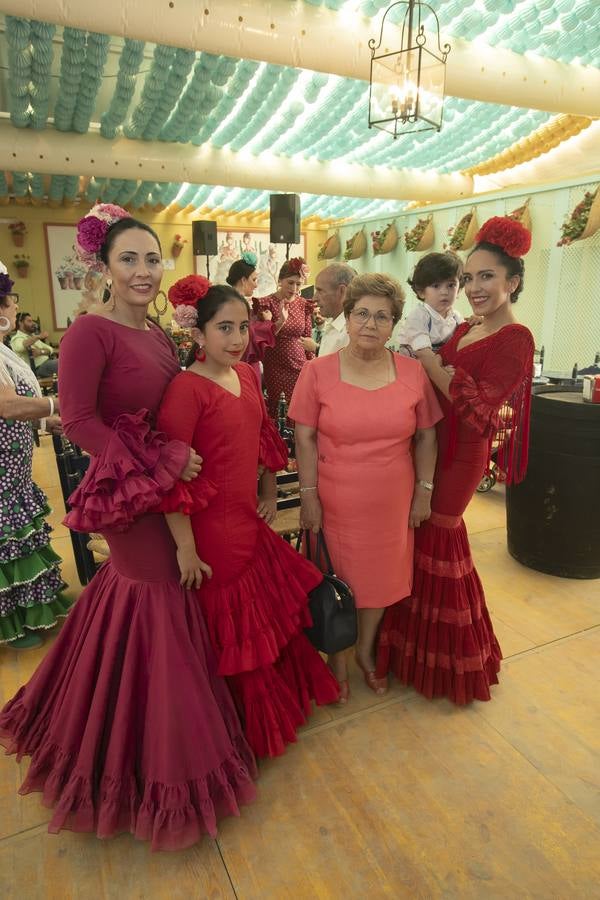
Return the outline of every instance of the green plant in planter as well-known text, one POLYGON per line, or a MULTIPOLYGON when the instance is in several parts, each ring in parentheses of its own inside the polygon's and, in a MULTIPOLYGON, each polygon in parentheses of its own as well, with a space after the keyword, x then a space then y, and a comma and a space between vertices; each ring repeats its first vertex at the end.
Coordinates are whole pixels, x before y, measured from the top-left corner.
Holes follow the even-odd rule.
POLYGON ((26 277, 27 275, 30 263, 30 257, 25 254, 18 254, 14 256, 14 263, 17 273, 19 277, 26 277))

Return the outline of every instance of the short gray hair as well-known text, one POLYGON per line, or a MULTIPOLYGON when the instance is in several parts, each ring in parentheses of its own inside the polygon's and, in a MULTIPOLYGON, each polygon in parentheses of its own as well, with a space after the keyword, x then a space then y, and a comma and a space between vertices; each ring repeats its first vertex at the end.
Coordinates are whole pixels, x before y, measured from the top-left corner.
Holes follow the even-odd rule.
POLYGON ((330 279, 332 286, 336 288, 341 285, 348 286, 357 273, 355 269, 345 263, 331 263, 321 270, 320 274, 326 273, 330 279))

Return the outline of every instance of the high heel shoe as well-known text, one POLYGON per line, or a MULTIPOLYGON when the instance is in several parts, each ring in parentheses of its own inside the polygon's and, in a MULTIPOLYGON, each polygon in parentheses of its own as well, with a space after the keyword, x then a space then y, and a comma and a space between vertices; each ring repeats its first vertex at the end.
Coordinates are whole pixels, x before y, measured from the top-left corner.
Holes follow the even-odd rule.
POLYGON ((382 696, 386 694, 388 690, 388 681, 387 677, 381 678, 377 678, 374 670, 368 670, 357 657, 355 657, 357 666, 363 671, 365 684, 378 696, 382 696))

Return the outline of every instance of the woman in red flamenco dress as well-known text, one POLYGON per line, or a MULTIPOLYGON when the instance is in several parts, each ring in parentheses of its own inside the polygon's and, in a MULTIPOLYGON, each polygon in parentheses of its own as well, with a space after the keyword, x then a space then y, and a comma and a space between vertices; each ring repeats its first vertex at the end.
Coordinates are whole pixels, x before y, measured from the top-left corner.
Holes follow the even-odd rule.
POLYGON ((203 458, 202 474, 190 485, 180 481, 160 504, 178 547, 178 559, 184 585, 199 587, 199 599, 218 662, 218 674, 226 676, 241 713, 245 736, 258 757, 281 755, 310 713, 311 699, 322 705, 334 702, 339 698, 339 684, 303 632, 311 624, 307 594, 322 581, 322 574, 269 528, 276 511, 276 472, 287 463, 287 451, 267 413, 251 367, 240 361, 247 344, 250 312, 248 302, 230 286, 212 285, 200 276, 188 276, 171 287, 169 294, 178 324, 190 326, 199 350, 187 371, 175 378, 165 393, 158 419, 159 428, 171 438, 190 444, 203 458), (257 472, 263 467, 257 495, 257 472))
POLYGON ((464 275, 465 290, 474 313, 484 318, 481 325, 461 324, 438 354, 423 350, 420 358, 437 391, 445 416, 438 424, 438 461, 429 519, 415 531, 415 564, 412 596, 388 609, 379 634, 377 669, 378 678, 391 672, 429 698, 445 696, 458 704, 490 699, 490 686, 497 683, 502 655, 485 602, 484 591, 472 560, 463 514, 487 466, 493 442, 498 442, 498 463, 511 483, 523 479, 527 461, 530 398, 534 343, 529 330, 516 323, 511 308, 523 286, 524 267, 522 257, 530 248, 530 233, 519 223, 497 216, 484 225, 467 260, 464 275))
POLYGON ((160 244, 153 231, 113 205, 99 204, 77 226, 82 260, 107 266, 113 294, 100 314, 78 318, 62 339, 60 364, 61 410, 66 435, 93 457, 84 479, 70 499, 69 527, 78 531, 102 530, 112 554, 83 592, 47 655, 30 680, 0 712, 0 739, 9 753, 31 756, 31 764, 20 792, 43 791, 43 803, 54 808, 48 829, 94 832, 102 839, 127 830, 137 838, 150 841, 153 850, 179 850, 194 844, 207 832, 214 836, 218 817, 239 813, 238 807, 254 798, 255 760, 242 732, 231 694, 217 667, 196 595, 180 585, 176 549, 163 515, 151 511, 180 478, 195 480, 201 464, 190 446, 154 431, 152 423, 166 386, 180 370, 173 346, 160 328, 146 321, 147 306, 157 295, 162 275, 160 244))

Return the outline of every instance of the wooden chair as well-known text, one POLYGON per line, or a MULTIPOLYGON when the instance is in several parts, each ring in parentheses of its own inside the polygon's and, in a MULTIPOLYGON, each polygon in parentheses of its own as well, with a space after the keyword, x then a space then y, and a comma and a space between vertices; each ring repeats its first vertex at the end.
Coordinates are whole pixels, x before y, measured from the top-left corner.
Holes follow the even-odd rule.
POLYGON ((272 525, 273 529, 289 543, 299 531, 299 516, 300 500, 298 474, 296 471, 292 472, 282 471, 277 474, 277 515, 272 525))

